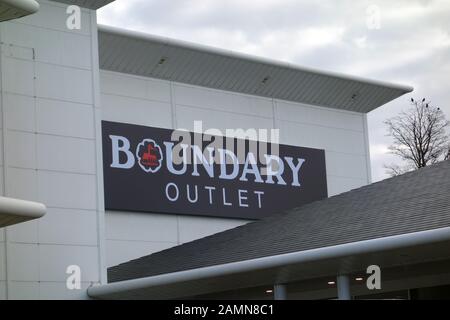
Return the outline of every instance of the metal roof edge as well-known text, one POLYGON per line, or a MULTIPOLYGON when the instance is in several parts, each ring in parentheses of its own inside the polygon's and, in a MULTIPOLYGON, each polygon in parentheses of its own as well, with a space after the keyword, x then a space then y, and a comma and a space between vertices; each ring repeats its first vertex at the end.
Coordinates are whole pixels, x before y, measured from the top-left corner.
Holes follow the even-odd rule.
POLYGON ((29 15, 33 14, 39 11, 40 5, 36 0, 0 0, 0 6, 2 6, 2 13, 0 17, 0 22, 12 20, 20 18, 29 15))
MULTIPOLYGON (((92 10, 97 10, 115 1, 116 0, 46 0, 49 1, 56 2, 66 6, 73 5, 92 10)), ((17 0, 13 0, 11 1, 15 1, 17 0)))
POLYGON ((1 0, 0 2, 2 2, 12 7, 20 9, 26 11, 30 14, 37 12, 39 10, 40 6, 38 2, 34 0, 1 0))
POLYGON ((325 259, 345 257, 344 256, 365 254, 388 250, 398 249, 450 240, 450 227, 441 228, 386 237, 355 242, 320 248, 297 252, 259 258, 200 268, 134 279, 93 286, 87 289, 87 294, 92 298, 106 298, 110 295, 114 295, 155 286, 169 285, 187 281, 194 281, 212 277, 229 275, 239 273, 271 268, 281 267, 286 265, 317 261, 325 259))
POLYGON ((167 37, 159 36, 142 32, 98 24, 98 31, 125 37, 133 38, 139 40, 145 41, 158 42, 164 45, 170 45, 182 47, 189 49, 232 58, 244 60, 252 62, 309 73, 317 74, 325 76, 358 82, 399 90, 405 93, 411 92, 414 88, 410 86, 398 84, 377 80, 330 71, 326 71, 313 68, 305 67, 290 63, 262 57, 219 48, 171 38, 167 37))

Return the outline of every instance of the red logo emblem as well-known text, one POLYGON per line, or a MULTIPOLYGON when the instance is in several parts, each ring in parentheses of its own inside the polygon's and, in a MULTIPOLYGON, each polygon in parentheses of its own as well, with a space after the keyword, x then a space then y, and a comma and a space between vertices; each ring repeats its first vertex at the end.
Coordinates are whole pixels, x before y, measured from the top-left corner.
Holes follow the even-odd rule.
POLYGON ((161 148, 154 140, 150 139, 145 139, 137 146, 136 155, 138 159, 139 166, 146 172, 151 172, 153 173, 159 170, 162 164, 163 157, 161 148))

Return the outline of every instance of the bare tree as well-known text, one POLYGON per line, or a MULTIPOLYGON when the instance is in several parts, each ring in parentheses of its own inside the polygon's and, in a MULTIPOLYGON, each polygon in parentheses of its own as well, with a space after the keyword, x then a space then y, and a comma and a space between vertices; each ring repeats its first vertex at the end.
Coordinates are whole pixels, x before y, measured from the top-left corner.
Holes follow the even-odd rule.
POLYGON ((433 106, 425 98, 418 102, 411 97, 411 108, 406 111, 402 112, 397 116, 384 121, 388 128, 389 135, 394 139, 393 143, 389 148, 391 153, 400 157, 404 161, 402 165, 392 164, 384 166, 392 176, 394 176, 409 171, 424 167, 450 157, 450 139, 447 133, 447 128, 450 122, 446 120, 445 115, 439 107, 433 106))

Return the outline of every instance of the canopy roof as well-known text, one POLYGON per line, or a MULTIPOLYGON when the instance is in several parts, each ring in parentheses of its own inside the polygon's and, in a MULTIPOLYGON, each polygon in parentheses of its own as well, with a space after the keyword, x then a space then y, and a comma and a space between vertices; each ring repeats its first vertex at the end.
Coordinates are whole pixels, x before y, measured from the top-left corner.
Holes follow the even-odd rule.
POLYGON ((15 19, 35 13, 39 10, 39 4, 34 0, 0 0, 0 22, 15 19))
POLYGON ((184 83, 218 89, 334 108, 366 113, 408 92, 413 91, 412 87, 394 84, 308 68, 282 62, 196 44, 152 35, 104 26, 99 26, 99 56, 101 69, 184 83))
POLYGON ((22 200, 14 199, 12 198, 0 197, 0 228, 20 223, 39 218, 45 215, 46 211, 45 205, 39 203, 22 200))
POLYGON ((116 0, 52 0, 50 1, 58 2, 70 5, 78 5, 78 6, 90 9, 98 9, 116 0))
POLYGON ((92 290, 93 295, 117 297, 138 292, 147 297, 153 287, 156 297, 162 294, 162 288, 178 285, 170 294, 205 293, 226 288, 231 283, 238 285, 257 285, 261 279, 284 281, 290 281, 307 276, 325 275, 329 272, 357 271, 364 261, 373 260, 373 255, 377 255, 377 263, 396 264, 405 253, 409 264, 415 259, 422 261, 433 258, 450 257, 448 249, 450 237, 450 160, 438 164, 396 177, 392 178, 306 205, 280 215, 273 216, 115 266, 108 269, 108 280, 113 283, 92 290), (205 281, 209 279, 197 292, 193 282, 205 281), (438 242, 446 244, 439 247, 438 242))

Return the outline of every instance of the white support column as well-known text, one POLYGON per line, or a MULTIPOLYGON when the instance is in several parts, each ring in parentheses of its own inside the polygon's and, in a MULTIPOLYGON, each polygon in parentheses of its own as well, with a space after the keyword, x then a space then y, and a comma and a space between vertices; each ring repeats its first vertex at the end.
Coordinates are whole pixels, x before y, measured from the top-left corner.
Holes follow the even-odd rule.
POLYGON ((339 275, 338 274, 337 279, 338 301, 339 300, 351 300, 350 286, 350 282, 349 277, 348 275, 339 275))
POLYGON ((274 300, 287 300, 287 294, 286 285, 284 284, 275 284, 274 287, 274 300))

